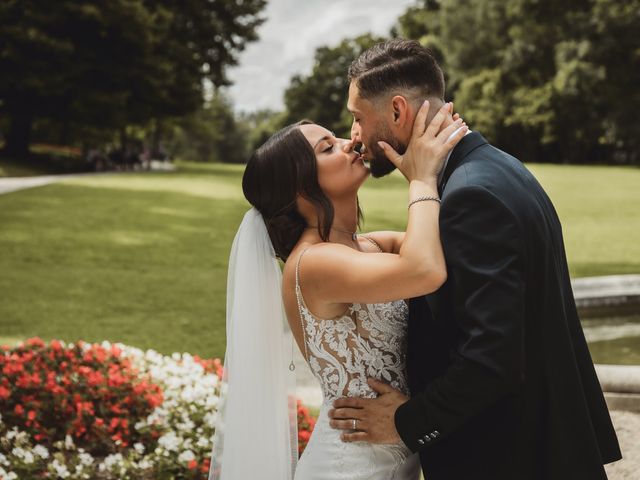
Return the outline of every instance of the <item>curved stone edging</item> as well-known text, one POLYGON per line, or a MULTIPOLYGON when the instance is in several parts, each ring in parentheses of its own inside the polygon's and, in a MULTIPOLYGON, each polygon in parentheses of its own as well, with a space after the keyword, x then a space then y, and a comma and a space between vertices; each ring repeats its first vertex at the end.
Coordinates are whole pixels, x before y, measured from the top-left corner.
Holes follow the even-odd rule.
POLYGON ((607 404, 610 410, 621 410, 635 412, 640 412, 640 365, 595 365, 597 374, 606 399, 607 404))
POLYGON ((583 313, 588 314, 590 310, 625 307, 632 310, 640 311, 640 274, 630 274, 626 275, 616 275, 580 278, 572 280, 572 285, 574 296, 578 309, 583 313))

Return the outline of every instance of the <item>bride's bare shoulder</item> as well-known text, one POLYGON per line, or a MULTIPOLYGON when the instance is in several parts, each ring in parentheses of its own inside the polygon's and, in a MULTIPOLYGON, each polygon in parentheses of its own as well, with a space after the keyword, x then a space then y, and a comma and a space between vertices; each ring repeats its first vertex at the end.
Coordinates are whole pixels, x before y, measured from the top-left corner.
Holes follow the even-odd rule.
POLYGON ((284 271, 291 271, 295 272, 296 267, 301 256, 304 254, 305 264, 309 262, 315 263, 318 259, 322 260, 324 258, 349 247, 339 244, 328 242, 311 243, 309 242, 301 242, 294 247, 285 263, 284 271), (313 259, 308 261, 307 258, 313 259))
POLYGON ((296 268, 300 260, 300 270, 302 275, 308 276, 320 268, 325 267, 327 262, 333 262, 339 259, 345 259, 344 255, 354 254, 358 251, 342 244, 327 242, 323 242, 315 243, 305 242, 297 244, 290 254, 284 266, 283 273, 285 284, 290 280, 294 280, 296 268))

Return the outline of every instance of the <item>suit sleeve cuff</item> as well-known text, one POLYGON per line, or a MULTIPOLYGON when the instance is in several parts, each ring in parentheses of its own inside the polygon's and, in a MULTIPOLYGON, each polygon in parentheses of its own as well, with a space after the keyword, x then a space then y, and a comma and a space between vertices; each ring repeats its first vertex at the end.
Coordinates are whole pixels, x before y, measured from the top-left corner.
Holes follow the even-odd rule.
POLYGON ((424 410, 422 405, 414 399, 410 399, 395 410, 394 421, 397 431, 405 445, 414 453, 426 447, 438 442, 441 432, 437 427, 429 426, 424 410))

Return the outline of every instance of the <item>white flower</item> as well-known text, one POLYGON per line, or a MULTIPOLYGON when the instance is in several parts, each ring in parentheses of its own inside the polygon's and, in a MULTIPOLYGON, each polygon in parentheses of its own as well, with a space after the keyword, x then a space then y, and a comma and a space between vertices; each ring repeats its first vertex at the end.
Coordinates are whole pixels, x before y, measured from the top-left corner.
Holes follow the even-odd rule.
POLYGON ((25 451, 24 455, 23 460, 25 464, 32 464, 34 461, 34 455, 29 451, 25 451))
POLYGON ((158 444, 164 448, 169 451, 177 451, 179 446, 180 440, 174 432, 170 432, 158 438, 158 444))
POLYGON ((67 468, 66 465, 62 464, 56 459, 50 464, 49 465, 49 469, 53 471, 58 477, 63 479, 69 477, 70 473, 67 468))
POLYGON ((133 446, 137 453, 141 454, 142 456, 143 452, 144 454, 145 448, 143 444, 138 442, 139 443, 135 443, 133 446))
POLYGON ((210 439, 209 439, 204 436, 200 436, 196 444, 198 448, 199 447, 203 449, 209 450, 211 446, 211 442, 210 439))
POLYGON ((189 419, 186 420, 186 421, 177 425, 178 429, 185 432, 190 432, 195 428, 195 424, 189 419))
POLYGON ((74 448, 74 443, 72 438, 70 435, 66 435, 64 444, 66 449, 69 450, 75 449, 74 448))
POLYGON ((190 450, 185 450, 179 455, 178 460, 180 462, 185 463, 190 462, 190 461, 195 459, 195 454, 190 450))
POLYGON ((14 447, 11 452, 12 455, 21 460, 26 464, 30 464, 34 462, 34 458, 33 454, 29 451, 19 447, 14 447))
POLYGON ((23 459, 25 451, 25 450, 19 447, 16 447, 12 449, 11 454, 15 457, 19 459, 23 459))
POLYGON ((81 452, 78 457, 81 464, 85 466, 89 466, 93 464, 94 463, 94 459, 91 454, 85 452, 81 452))
POLYGON ((33 449, 33 453, 42 458, 42 459, 46 459, 49 457, 49 453, 45 446, 40 445, 36 445, 33 449))
POLYGON ((5 471, 1 466, 0 469, 0 478, 4 480, 15 480, 18 478, 16 473, 10 471, 9 472, 5 471))
POLYGON ((122 466, 124 460, 121 454, 119 453, 115 453, 117 454, 111 454, 106 457, 103 462, 101 466, 104 465, 104 466, 107 470, 111 470, 113 467, 122 466))

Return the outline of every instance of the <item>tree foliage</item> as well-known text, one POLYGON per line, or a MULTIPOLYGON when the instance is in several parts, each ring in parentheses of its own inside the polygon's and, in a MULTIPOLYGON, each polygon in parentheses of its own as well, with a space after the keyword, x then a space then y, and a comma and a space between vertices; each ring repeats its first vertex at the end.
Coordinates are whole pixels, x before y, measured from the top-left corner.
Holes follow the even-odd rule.
POLYGON ((470 123, 498 145, 525 160, 576 162, 601 162, 611 158, 626 162, 638 162, 640 128, 632 116, 640 103, 640 36, 640 0, 621 2, 614 0, 568 0, 561 2, 550 0, 429 0, 400 17, 397 28, 399 33, 427 44, 435 37, 448 77, 448 95, 456 100, 456 106, 470 123))
POLYGON ((224 69, 237 62, 237 54, 248 42, 256 39, 255 29, 263 21, 259 15, 266 0, 217 0, 193 0, 185 3, 175 0, 112 0, 108 2, 63 0, 48 2, 40 0, 7 0, 0 3, 0 103, 1 113, 11 120, 5 147, 12 155, 26 155, 34 119, 48 119, 67 127, 62 129, 71 135, 74 130, 88 125, 104 129, 119 129, 131 124, 143 124, 153 118, 185 115, 198 109, 202 103, 203 79, 216 86, 228 84, 224 69))
POLYGON ((315 52, 313 69, 309 76, 298 75, 294 76, 284 95, 286 108, 284 123, 289 124, 307 118, 333 131, 339 136, 350 136, 351 117, 346 109, 349 84, 347 80, 347 71, 350 64, 362 52, 376 43, 385 40, 368 34, 343 41, 335 47, 320 47, 315 52))
POLYGON ((247 132, 243 124, 236 119, 230 100, 222 92, 217 92, 201 109, 174 122, 172 131, 166 139, 171 152, 179 152, 180 157, 186 160, 202 162, 214 162, 237 163, 246 162, 248 157, 247 146, 247 132))
MULTIPOLYGON (((421 0, 400 16, 389 36, 417 39, 432 50, 445 72, 448 99, 452 99, 472 128, 480 131, 498 146, 526 161, 583 163, 608 161, 634 163, 640 162, 640 125, 634 119, 640 100, 640 0, 567 0, 560 2, 553 0, 421 0)), ((314 67, 310 75, 294 77, 285 95, 285 124, 307 117, 343 135, 347 134, 350 120, 345 108, 348 88, 346 74, 349 64, 361 51, 380 39, 364 36, 345 40, 335 47, 322 47, 316 50, 314 67)))

